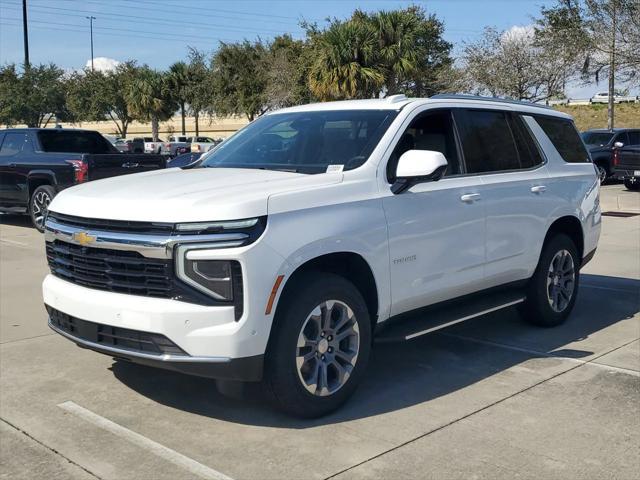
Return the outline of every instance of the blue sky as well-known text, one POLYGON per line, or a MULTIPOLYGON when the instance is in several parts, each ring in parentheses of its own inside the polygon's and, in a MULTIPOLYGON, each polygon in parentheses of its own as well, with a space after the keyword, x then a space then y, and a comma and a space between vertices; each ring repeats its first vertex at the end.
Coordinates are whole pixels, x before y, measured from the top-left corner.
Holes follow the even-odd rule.
MULTIPOLYGON (((188 45, 207 51, 213 51, 220 41, 234 41, 259 37, 266 40, 279 33, 287 32, 298 38, 304 35, 298 23, 303 19, 318 22, 321 26, 326 17, 346 18, 357 8, 368 10, 391 9, 414 4, 423 5, 428 11, 436 14, 445 24, 445 38, 458 48, 463 42, 476 40, 486 25, 508 30, 512 26, 530 24, 542 5, 554 4, 553 0, 441 0, 417 1, 363 0, 157 0, 27 0, 29 11, 30 58, 32 63, 53 62, 67 69, 82 68, 90 57, 88 16, 94 16, 94 56, 120 61, 133 59, 157 68, 165 68, 173 62, 186 56, 188 45)), ((0 64, 24 61, 21 21, 21 0, 0 0, 0 64)), ((602 84, 571 92, 586 95, 607 86, 602 84)))

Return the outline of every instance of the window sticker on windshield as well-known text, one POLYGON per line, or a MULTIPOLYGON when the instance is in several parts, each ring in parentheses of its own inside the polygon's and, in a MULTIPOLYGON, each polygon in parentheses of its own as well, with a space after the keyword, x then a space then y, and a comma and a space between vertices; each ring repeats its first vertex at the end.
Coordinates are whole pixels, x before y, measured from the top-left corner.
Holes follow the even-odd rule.
POLYGON ((344 165, 340 164, 335 164, 333 165, 328 165, 327 168, 326 173, 333 173, 342 172, 344 168, 344 165))

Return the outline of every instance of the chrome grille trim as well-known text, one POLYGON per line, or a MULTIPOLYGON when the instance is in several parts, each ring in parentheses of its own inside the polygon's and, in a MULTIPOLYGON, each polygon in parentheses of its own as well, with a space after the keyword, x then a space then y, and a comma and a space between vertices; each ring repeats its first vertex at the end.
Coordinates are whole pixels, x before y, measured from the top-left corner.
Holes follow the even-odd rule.
POLYGON ((173 247, 177 244, 205 242, 211 244, 208 248, 230 248, 242 245, 249 236, 244 233, 227 233, 196 235, 185 235, 181 234, 173 235, 138 234, 122 232, 110 232, 61 224, 51 219, 47 219, 45 226, 45 242, 51 242, 58 240, 77 245, 116 250, 135 251, 148 258, 170 259, 173 255, 173 247), (83 233, 96 238, 90 244, 84 245, 74 239, 74 235, 83 233))

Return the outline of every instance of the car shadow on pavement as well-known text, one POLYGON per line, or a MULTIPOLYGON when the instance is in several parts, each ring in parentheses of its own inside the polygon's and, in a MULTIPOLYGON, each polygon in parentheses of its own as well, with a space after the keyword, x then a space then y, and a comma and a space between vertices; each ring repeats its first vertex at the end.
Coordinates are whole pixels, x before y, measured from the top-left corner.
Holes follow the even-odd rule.
POLYGON ((178 374, 120 361, 113 363, 112 372, 121 382, 142 395, 167 406, 204 416, 247 425, 302 429, 379 415, 424 403, 467 387, 531 359, 548 357, 581 358, 598 353, 565 347, 569 344, 586 339, 601 330, 632 317, 640 310, 640 281, 632 279, 582 274, 583 283, 574 311, 566 323, 556 328, 546 329, 532 326, 522 321, 515 308, 484 316, 408 342, 374 345, 367 375, 353 397, 335 413, 316 420, 298 420, 277 412, 268 404, 259 384, 248 384, 242 399, 220 395, 213 380, 178 374))
POLYGON ((30 228, 34 228, 32 224, 29 216, 25 215, 16 214, 8 213, 0 213, 0 225, 10 225, 14 226, 30 228))

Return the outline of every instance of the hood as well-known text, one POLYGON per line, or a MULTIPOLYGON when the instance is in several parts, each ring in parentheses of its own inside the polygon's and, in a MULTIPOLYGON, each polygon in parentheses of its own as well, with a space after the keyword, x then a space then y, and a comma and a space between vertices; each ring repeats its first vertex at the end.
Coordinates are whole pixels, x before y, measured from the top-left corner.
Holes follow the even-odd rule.
POLYGON ((342 173, 329 173, 312 175, 275 171, 251 169, 205 168, 188 169, 170 168, 89 182, 64 190, 56 196, 50 206, 51 211, 80 217, 136 221, 169 222, 211 221, 240 219, 266 215, 269 196, 296 190, 306 190, 342 182, 342 173))

